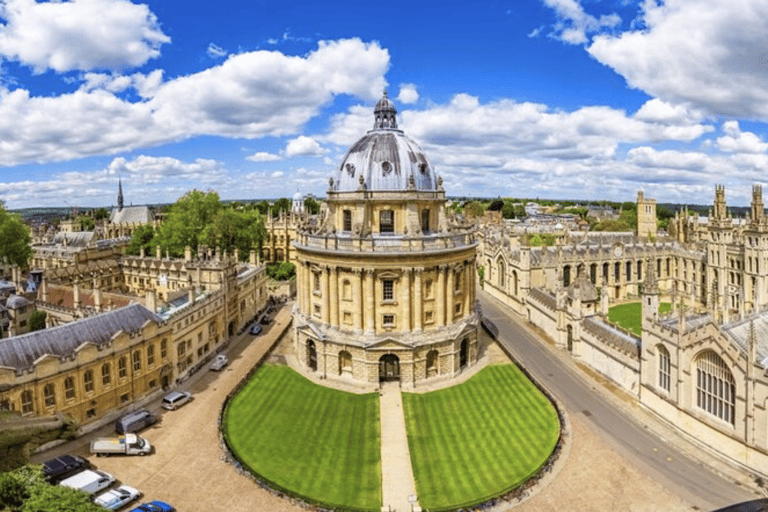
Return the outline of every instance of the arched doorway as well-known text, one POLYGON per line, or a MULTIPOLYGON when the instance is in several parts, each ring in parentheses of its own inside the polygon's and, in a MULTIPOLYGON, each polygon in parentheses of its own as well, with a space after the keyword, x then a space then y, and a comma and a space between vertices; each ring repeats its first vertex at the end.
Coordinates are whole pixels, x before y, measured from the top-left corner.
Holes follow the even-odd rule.
POLYGON ((468 341, 466 338, 461 342, 460 349, 460 367, 463 368, 467 366, 468 360, 468 354, 469 346, 468 341))
POLYGON ((379 381, 400 381, 400 375, 399 358, 393 354, 386 354, 379 359, 379 381))
POLYGON ((313 371, 317 371, 317 353, 314 341, 310 339, 307 344, 307 359, 309 368, 313 371))

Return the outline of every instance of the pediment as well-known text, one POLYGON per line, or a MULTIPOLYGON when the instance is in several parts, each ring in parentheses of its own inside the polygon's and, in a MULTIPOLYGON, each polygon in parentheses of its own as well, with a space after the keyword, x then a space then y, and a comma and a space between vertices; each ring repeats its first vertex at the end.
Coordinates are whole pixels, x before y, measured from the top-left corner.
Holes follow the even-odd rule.
POLYGON ((391 338, 387 339, 381 340, 369 345, 369 349, 378 349, 382 350, 389 349, 411 349, 412 347, 400 341, 391 338))

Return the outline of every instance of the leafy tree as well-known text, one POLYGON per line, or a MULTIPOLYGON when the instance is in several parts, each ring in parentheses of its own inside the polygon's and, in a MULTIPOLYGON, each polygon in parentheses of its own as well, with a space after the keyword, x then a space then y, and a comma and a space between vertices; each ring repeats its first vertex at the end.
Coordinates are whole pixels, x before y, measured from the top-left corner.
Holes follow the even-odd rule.
POLYGON ((464 210, 468 215, 476 217, 483 217, 485 210, 479 202, 475 201, 470 201, 464 205, 464 210))
POLYGON ((219 212, 204 229, 201 238, 202 243, 213 246, 217 246, 228 252, 233 252, 236 247, 239 251, 242 259, 247 258, 251 249, 255 248, 259 254, 262 248, 262 244, 267 234, 262 215, 257 210, 243 211, 237 211, 230 209, 224 209, 219 212))
POLYGON ((79 225, 80 231, 91 231, 95 228, 95 224, 94 220, 90 217, 86 216, 80 216, 76 219, 79 225))
POLYGON ((525 208, 522 204, 518 204, 514 206, 515 218, 521 219, 526 217, 527 215, 525 209, 525 208))
POLYGON ((320 204, 314 199, 308 196, 304 202, 305 210, 311 215, 319 213, 320 209, 320 204))
POLYGON ((586 219, 586 217, 588 210, 586 207, 573 207, 571 208, 567 208, 563 209, 560 213, 564 213, 575 214, 579 215, 582 219, 586 219))
POLYGON ((103 512, 104 509, 91 501, 91 497, 85 492, 58 485, 51 485, 46 483, 42 483, 32 487, 29 497, 21 508, 20 512, 103 512))
POLYGON ((256 209, 263 215, 267 215, 269 211, 270 207, 270 204, 266 201, 261 201, 255 205, 256 209))
POLYGON ((479 279, 480 286, 482 287, 484 283, 484 278, 485 270, 484 265, 479 265, 477 269, 477 271, 479 279))
POLYGON ((624 211, 636 211, 638 205, 634 202, 625 202, 621 204, 621 210, 624 211))
POLYGON ((206 242, 201 239, 204 229, 211 223, 223 208, 218 195, 215 191, 204 192, 197 190, 191 190, 174 203, 169 209, 153 240, 154 245, 160 245, 163 249, 167 249, 172 256, 177 257, 183 256, 185 246, 195 247, 206 242))
POLYGON ((32 312, 29 319, 29 328, 30 332, 36 331, 40 330, 45 329, 47 315, 45 311, 37 310, 32 312))
POLYGON ((5 473, 0 473, 0 509, 5 510, 18 511, 30 495, 29 489, 30 485, 21 475, 16 472, 9 472, 5 473))
POLYGON ((267 266, 266 271, 267 275, 273 279, 280 281, 288 280, 294 278, 296 273, 295 265, 287 260, 282 262, 273 264, 267 266))
POLYGON ((505 202, 500 199, 495 199, 497 200, 493 200, 487 208, 488 211, 500 211, 503 209, 504 203, 505 202))
POLYGON ((505 202, 501 210, 502 216, 505 219, 515 219, 515 206, 510 202, 505 202))
POLYGON ((272 206, 272 213, 273 217, 278 216, 281 211, 289 211, 291 207, 291 201, 286 198, 279 198, 272 206))
POLYGON ((101 207, 93 211, 93 218, 98 221, 98 220, 102 220, 108 218, 110 214, 108 210, 103 207, 101 207))
POLYGON ((140 256, 141 248, 144 248, 146 254, 150 254, 152 247, 151 243, 155 234, 153 226, 149 224, 139 226, 134 230, 132 239, 126 248, 126 255, 140 256))
POLYGON ((4 208, 0 207, 0 260, 6 260, 10 263, 15 264, 21 267, 26 267, 32 255, 30 230, 21 220, 17 215, 13 215, 7 212, 4 208))

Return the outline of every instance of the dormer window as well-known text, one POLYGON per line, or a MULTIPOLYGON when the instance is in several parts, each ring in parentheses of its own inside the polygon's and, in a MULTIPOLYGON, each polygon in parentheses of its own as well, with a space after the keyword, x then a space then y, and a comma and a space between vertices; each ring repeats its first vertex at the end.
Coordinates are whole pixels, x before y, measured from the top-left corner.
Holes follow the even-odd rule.
POLYGON ((382 210, 380 213, 380 227, 379 229, 380 233, 394 233, 394 212, 391 210, 382 210))

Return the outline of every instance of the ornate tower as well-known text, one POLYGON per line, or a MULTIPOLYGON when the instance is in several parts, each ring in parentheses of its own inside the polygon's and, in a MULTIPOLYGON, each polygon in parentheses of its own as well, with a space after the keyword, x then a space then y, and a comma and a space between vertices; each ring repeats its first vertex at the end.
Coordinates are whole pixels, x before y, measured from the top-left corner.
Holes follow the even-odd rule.
POLYGON ((656 211, 656 200, 652 199, 645 199, 643 191, 639 189, 637 197, 637 234, 638 238, 646 240, 653 239, 657 236, 656 211))
POLYGON ((297 233, 295 244, 297 260, 297 305, 294 311, 294 343, 299 363, 328 379, 342 379, 375 385, 382 380, 397 380, 409 388, 431 378, 451 378, 477 362, 479 317, 475 294, 476 241, 474 227, 448 219, 445 208, 445 192, 440 179, 419 146, 397 128, 395 105, 384 95, 374 107, 374 127, 352 146, 329 182, 327 209, 316 225, 305 224, 297 233))

